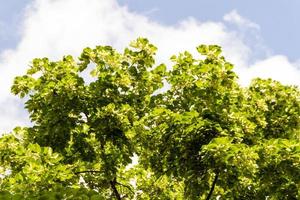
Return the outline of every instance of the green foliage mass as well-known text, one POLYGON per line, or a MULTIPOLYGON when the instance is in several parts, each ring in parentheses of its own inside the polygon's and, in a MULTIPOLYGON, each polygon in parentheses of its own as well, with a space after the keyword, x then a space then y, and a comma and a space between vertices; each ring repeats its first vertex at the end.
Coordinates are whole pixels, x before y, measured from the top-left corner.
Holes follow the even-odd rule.
POLYGON ((232 71, 233 67, 221 54, 221 47, 214 45, 201 45, 197 49, 203 59, 196 59, 188 51, 170 58, 174 65, 168 69, 164 64, 156 65, 154 59, 156 47, 143 38, 139 38, 121 53, 109 46, 98 46, 94 49, 85 48, 78 60, 66 55, 62 60, 53 62, 46 58, 38 58, 33 60, 30 68, 25 75, 16 77, 11 92, 27 100, 25 106, 34 125, 27 127, 18 127, 0 138, 0 199, 186 199, 300 199, 300 90, 294 86, 286 86, 274 80, 254 79, 249 87, 241 87, 237 82, 238 76, 232 71), (91 78, 83 78, 83 73, 90 69, 91 78), (138 158, 138 165, 130 164, 138 158))

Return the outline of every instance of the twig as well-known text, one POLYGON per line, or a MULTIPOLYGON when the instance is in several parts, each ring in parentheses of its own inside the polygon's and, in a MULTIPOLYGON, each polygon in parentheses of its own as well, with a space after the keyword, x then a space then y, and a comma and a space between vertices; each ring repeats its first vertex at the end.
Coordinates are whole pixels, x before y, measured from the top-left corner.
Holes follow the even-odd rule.
POLYGON ((216 183, 218 179, 219 172, 216 172, 216 174, 213 182, 209 193, 206 199, 207 200, 209 200, 211 197, 213 193, 216 183))
POLYGON ((136 193, 130 188, 130 186, 122 184, 118 182, 115 183, 121 186, 126 187, 128 189, 130 189, 128 190, 134 194, 136 193))
POLYGON ((74 172, 74 174, 79 175, 77 174, 86 173, 101 173, 101 171, 91 170, 88 170, 84 171, 74 172))
POLYGON ((117 199, 117 200, 121 200, 121 197, 116 187, 116 182, 117 184, 116 179, 115 177, 112 181, 110 181, 111 186, 114 193, 117 199))

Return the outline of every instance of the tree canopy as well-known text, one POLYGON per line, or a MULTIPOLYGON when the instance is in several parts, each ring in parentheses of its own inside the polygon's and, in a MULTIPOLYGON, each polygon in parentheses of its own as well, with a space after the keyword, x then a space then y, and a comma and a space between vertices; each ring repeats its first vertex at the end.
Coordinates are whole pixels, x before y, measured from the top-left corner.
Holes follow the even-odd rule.
POLYGON ((25 107, 29 113, 33 125, 29 127, 16 127, 11 133, 3 135, 0 139, 0 199, 177 199, 300 199, 300 90, 295 86, 287 86, 273 80, 254 79, 249 87, 241 87, 238 83, 238 77, 233 70, 233 65, 222 56, 221 47, 214 45, 201 45, 196 47, 202 58, 195 58, 188 52, 184 52, 170 58, 174 66, 155 63, 156 47, 144 38, 139 38, 121 53, 109 46, 97 46, 93 48, 85 48, 78 60, 69 55, 58 61, 51 61, 47 58, 37 58, 33 60, 30 67, 25 75, 16 77, 12 89, 12 93, 26 99, 25 107), (87 78, 82 74, 89 70, 91 76, 87 78), (132 162, 138 160, 134 166, 132 162))

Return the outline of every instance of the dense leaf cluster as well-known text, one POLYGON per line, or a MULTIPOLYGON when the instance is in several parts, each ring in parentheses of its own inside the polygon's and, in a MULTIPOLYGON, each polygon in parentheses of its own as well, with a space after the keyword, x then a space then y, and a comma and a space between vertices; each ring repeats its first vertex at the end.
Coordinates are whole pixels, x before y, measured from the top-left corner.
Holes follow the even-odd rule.
POLYGON ((237 82, 238 76, 232 71, 233 67, 221 54, 221 47, 214 45, 202 45, 197 48, 203 59, 196 59, 188 51, 172 57, 173 66, 168 70, 164 64, 156 65, 154 57, 156 49, 147 39, 139 38, 121 53, 108 46, 98 46, 94 49, 85 48, 78 60, 66 55, 62 60, 54 62, 46 58, 34 59, 30 68, 25 75, 16 77, 11 91, 22 98, 26 97, 26 107, 33 123, 32 127, 17 128, 11 133, 0 137, 0 199, 177 199, 300 199, 300 92, 297 87, 281 85, 278 81, 254 79, 249 87, 241 87, 237 82), (86 70, 90 70, 91 77, 82 77, 86 70), (130 164, 138 159, 137 165, 130 164))

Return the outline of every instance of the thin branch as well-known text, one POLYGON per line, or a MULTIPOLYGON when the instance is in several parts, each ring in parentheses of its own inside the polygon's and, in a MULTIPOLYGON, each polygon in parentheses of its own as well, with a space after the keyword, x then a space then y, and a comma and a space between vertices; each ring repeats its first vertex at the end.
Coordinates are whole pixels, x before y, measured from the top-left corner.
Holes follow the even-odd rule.
POLYGON ((116 187, 116 182, 117 184, 116 179, 115 177, 114 180, 110 181, 111 186, 114 194, 116 195, 114 196, 118 199, 116 200, 121 200, 121 197, 116 187))
MULTIPOLYGON (((120 183, 116 181, 116 177, 113 181, 110 181, 111 186, 115 194, 117 199, 120 199, 118 198, 119 196, 121 200, 121 198, 119 192, 117 191, 116 184, 120 185, 121 186, 125 187, 131 192, 134 194, 135 194, 133 190, 130 187, 130 186, 120 183)), ((101 171, 91 170, 88 170, 84 171, 74 172, 74 174, 79 175, 77 174, 86 173, 101 173, 101 171)))
POLYGON ((213 193, 216 183, 218 179, 219 172, 216 172, 216 174, 213 182, 209 193, 206 199, 207 200, 209 200, 211 197, 213 193))
POLYGON ((135 194, 135 193, 130 186, 123 184, 122 184, 118 182, 115 183, 121 186, 126 187, 128 189, 130 189, 128 190, 134 194, 135 194))
POLYGON ((88 170, 86 171, 82 171, 74 172, 74 174, 79 175, 77 174, 86 173, 101 173, 101 171, 92 170, 88 170))

